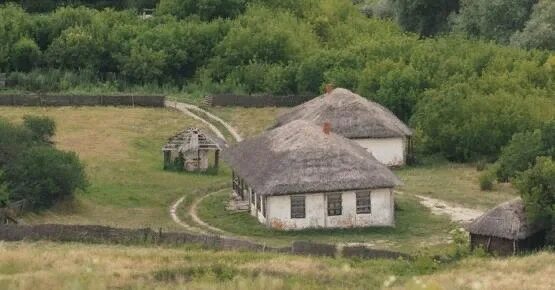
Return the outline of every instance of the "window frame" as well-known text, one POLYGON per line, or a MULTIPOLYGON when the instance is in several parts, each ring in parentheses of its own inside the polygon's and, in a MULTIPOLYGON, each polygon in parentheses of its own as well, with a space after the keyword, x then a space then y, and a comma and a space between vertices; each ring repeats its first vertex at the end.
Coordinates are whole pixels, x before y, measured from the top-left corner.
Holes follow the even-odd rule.
POLYGON ((291 195, 290 198, 290 215, 291 219, 301 219, 306 218, 306 196, 304 195, 291 195), (301 214, 301 210, 302 208, 302 212, 301 214))
POLYGON ((343 199, 342 197, 343 193, 341 192, 339 193, 329 193, 326 195, 327 203, 327 216, 340 216, 342 215, 342 211, 343 205, 342 206, 343 199))
POLYGON ((369 189, 365 191, 357 191, 355 192, 356 198, 356 213, 359 214, 372 214, 372 193, 369 189), (361 195, 365 195, 366 196, 361 196, 361 195))

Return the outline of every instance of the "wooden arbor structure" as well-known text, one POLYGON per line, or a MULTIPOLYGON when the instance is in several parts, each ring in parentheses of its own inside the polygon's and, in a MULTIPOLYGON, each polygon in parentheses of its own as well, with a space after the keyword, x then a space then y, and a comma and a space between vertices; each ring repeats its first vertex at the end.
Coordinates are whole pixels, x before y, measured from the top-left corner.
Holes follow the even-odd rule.
POLYGON ((206 171, 209 167, 209 153, 214 151, 214 163, 213 165, 216 169, 219 165, 219 158, 220 152, 225 144, 223 140, 208 134, 197 128, 188 128, 169 138, 168 143, 163 146, 162 150, 164 154, 164 169, 174 168, 179 170, 192 171, 206 171))

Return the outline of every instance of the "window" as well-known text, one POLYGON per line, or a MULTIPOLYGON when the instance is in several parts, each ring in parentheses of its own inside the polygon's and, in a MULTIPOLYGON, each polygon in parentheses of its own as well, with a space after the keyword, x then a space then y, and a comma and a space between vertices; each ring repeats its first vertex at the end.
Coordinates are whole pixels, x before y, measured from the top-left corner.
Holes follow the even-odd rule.
POLYGON ((261 209, 261 198, 259 194, 257 194, 256 197, 256 205, 257 211, 260 211, 261 209))
POLYGON ((340 193, 336 193, 332 194, 328 194, 327 198, 328 206, 328 216, 334 216, 341 215, 342 213, 342 194, 340 193))
POLYGON ((371 192, 369 191, 363 191, 359 192, 356 192, 356 210, 357 214, 370 214, 371 212, 371 192))
POLYGON ((290 197, 291 201, 291 218, 305 218, 305 196, 292 196, 290 197))
POLYGON ((254 206, 255 202, 255 191, 251 189, 251 202, 254 206))

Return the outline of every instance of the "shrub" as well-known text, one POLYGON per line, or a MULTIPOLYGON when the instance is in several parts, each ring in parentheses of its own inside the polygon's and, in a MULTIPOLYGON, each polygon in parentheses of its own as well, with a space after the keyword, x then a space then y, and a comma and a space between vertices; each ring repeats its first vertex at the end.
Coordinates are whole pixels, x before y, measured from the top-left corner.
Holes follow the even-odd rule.
POLYGON ((52 206, 55 202, 72 196, 76 189, 80 189, 85 190, 87 182, 83 166, 75 153, 59 151, 54 148, 46 146, 39 146, 30 148, 21 153, 15 161, 7 168, 7 175, 10 182, 11 197, 15 199, 26 199, 30 201, 34 208, 46 208, 52 206))
POLYGON ((54 136, 56 128, 56 124, 51 118, 47 117, 43 117, 26 115, 24 118, 24 126, 30 130, 33 134, 35 140, 42 142, 47 143, 51 142, 51 138, 54 136))
POLYGON ((484 172, 486 173, 481 174, 479 178, 479 181, 480 189, 484 191, 488 191, 493 189, 493 182, 495 179, 494 175, 493 174, 489 172, 484 172))

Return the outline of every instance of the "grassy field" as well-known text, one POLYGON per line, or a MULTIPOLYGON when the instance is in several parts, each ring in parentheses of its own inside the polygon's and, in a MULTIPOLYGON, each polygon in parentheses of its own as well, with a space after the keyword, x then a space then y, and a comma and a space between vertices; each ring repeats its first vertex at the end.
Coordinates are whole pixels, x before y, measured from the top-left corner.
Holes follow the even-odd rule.
POLYGON ((167 248, 128 246, 44 243, 4 243, 0 244, 0 285, 5 289, 184 289, 384 289, 553 289, 555 285, 555 254, 546 252, 527 257, 517 257, 505 259, 468 258, 456 263, 437 265, 426 259, 418 259, 412 262, 403 260, 353 260, 256 253, 248 253, 224 251, 217 252, 193 248, 167 248))
POLYGON ((25 222, 38 223, 67 223, 100 224, 124 227, 162 227, 166 229, 180 229, 169 217, 168 208, 171 203, 183 195, 187 195, 186 204, 195 196, 225 186, 228 181, 229 170, 224 167, 215 175, 168 172, 162 170, 162 159, 161 148, 169 136, 188 126, 203 127, 201 123, 185 116, 178 112, 166 109, 96 107, 72 108, 68 107, 52 108, 30 108, 0 107, 0 116, 19 123, 25 114, 51 116, 56 122, 58 127, 55 139, 56 146, 62 149, 75 151, 85 163, 91 186, 86 192, 79 192, 74 201, 65 202, 50 210, 37 214, 30 214, 25 217, 25 222))
POLYGON ((256 135, 262 132, 271 126, 272 126, 277 116, 288 109, 285 108, 278 108, 274 107, 266 108, 253 108, 231 107, 215 107, 209 108, 207 110, 223 119, 239 131, 238 133, 243 137, 248 137, 256 135))
POLYGON ((286 244, 293 240, 310 240, 320 242, 338 243, 345 242, 357 242, 369 244, 376 248, 392 249, 410 252, 417 250, 428 250, 433 247, 437 250, 446 245, 450 237, 449 232, 456 227, 446 217, 432 215, 429 210, 420 205, 414 197, 408 196, 398 196, 396 200, 396 226, 392 228, 386 228, 331 229, 290 231, 280 231, 267 228, 259 222, 247 212, 232 212, 225 209, 226 202, 229 197, 229 190, 224 190, 207 198, 200 203, 198 210, 198 215, 204 221, 223 230, 236 234, 261 240, 270 243, 274 243, 279 245, 286 244))
POLYGON ((482 172, 477 171, 475 166, 471 164, 458 164, 445 162, 432 165, 423 166, 408 167, 394 171, 400 177, 404 184, 399 190, 404 192, 426 196, 444 200, 448 202, 466 207, 485 210, 494 206, 499 203, 512 199, 518 195, 515 189, 509 184, 496 184, 493 190, 489 191, 481 191, 479 187, 478 178, 482 172))

